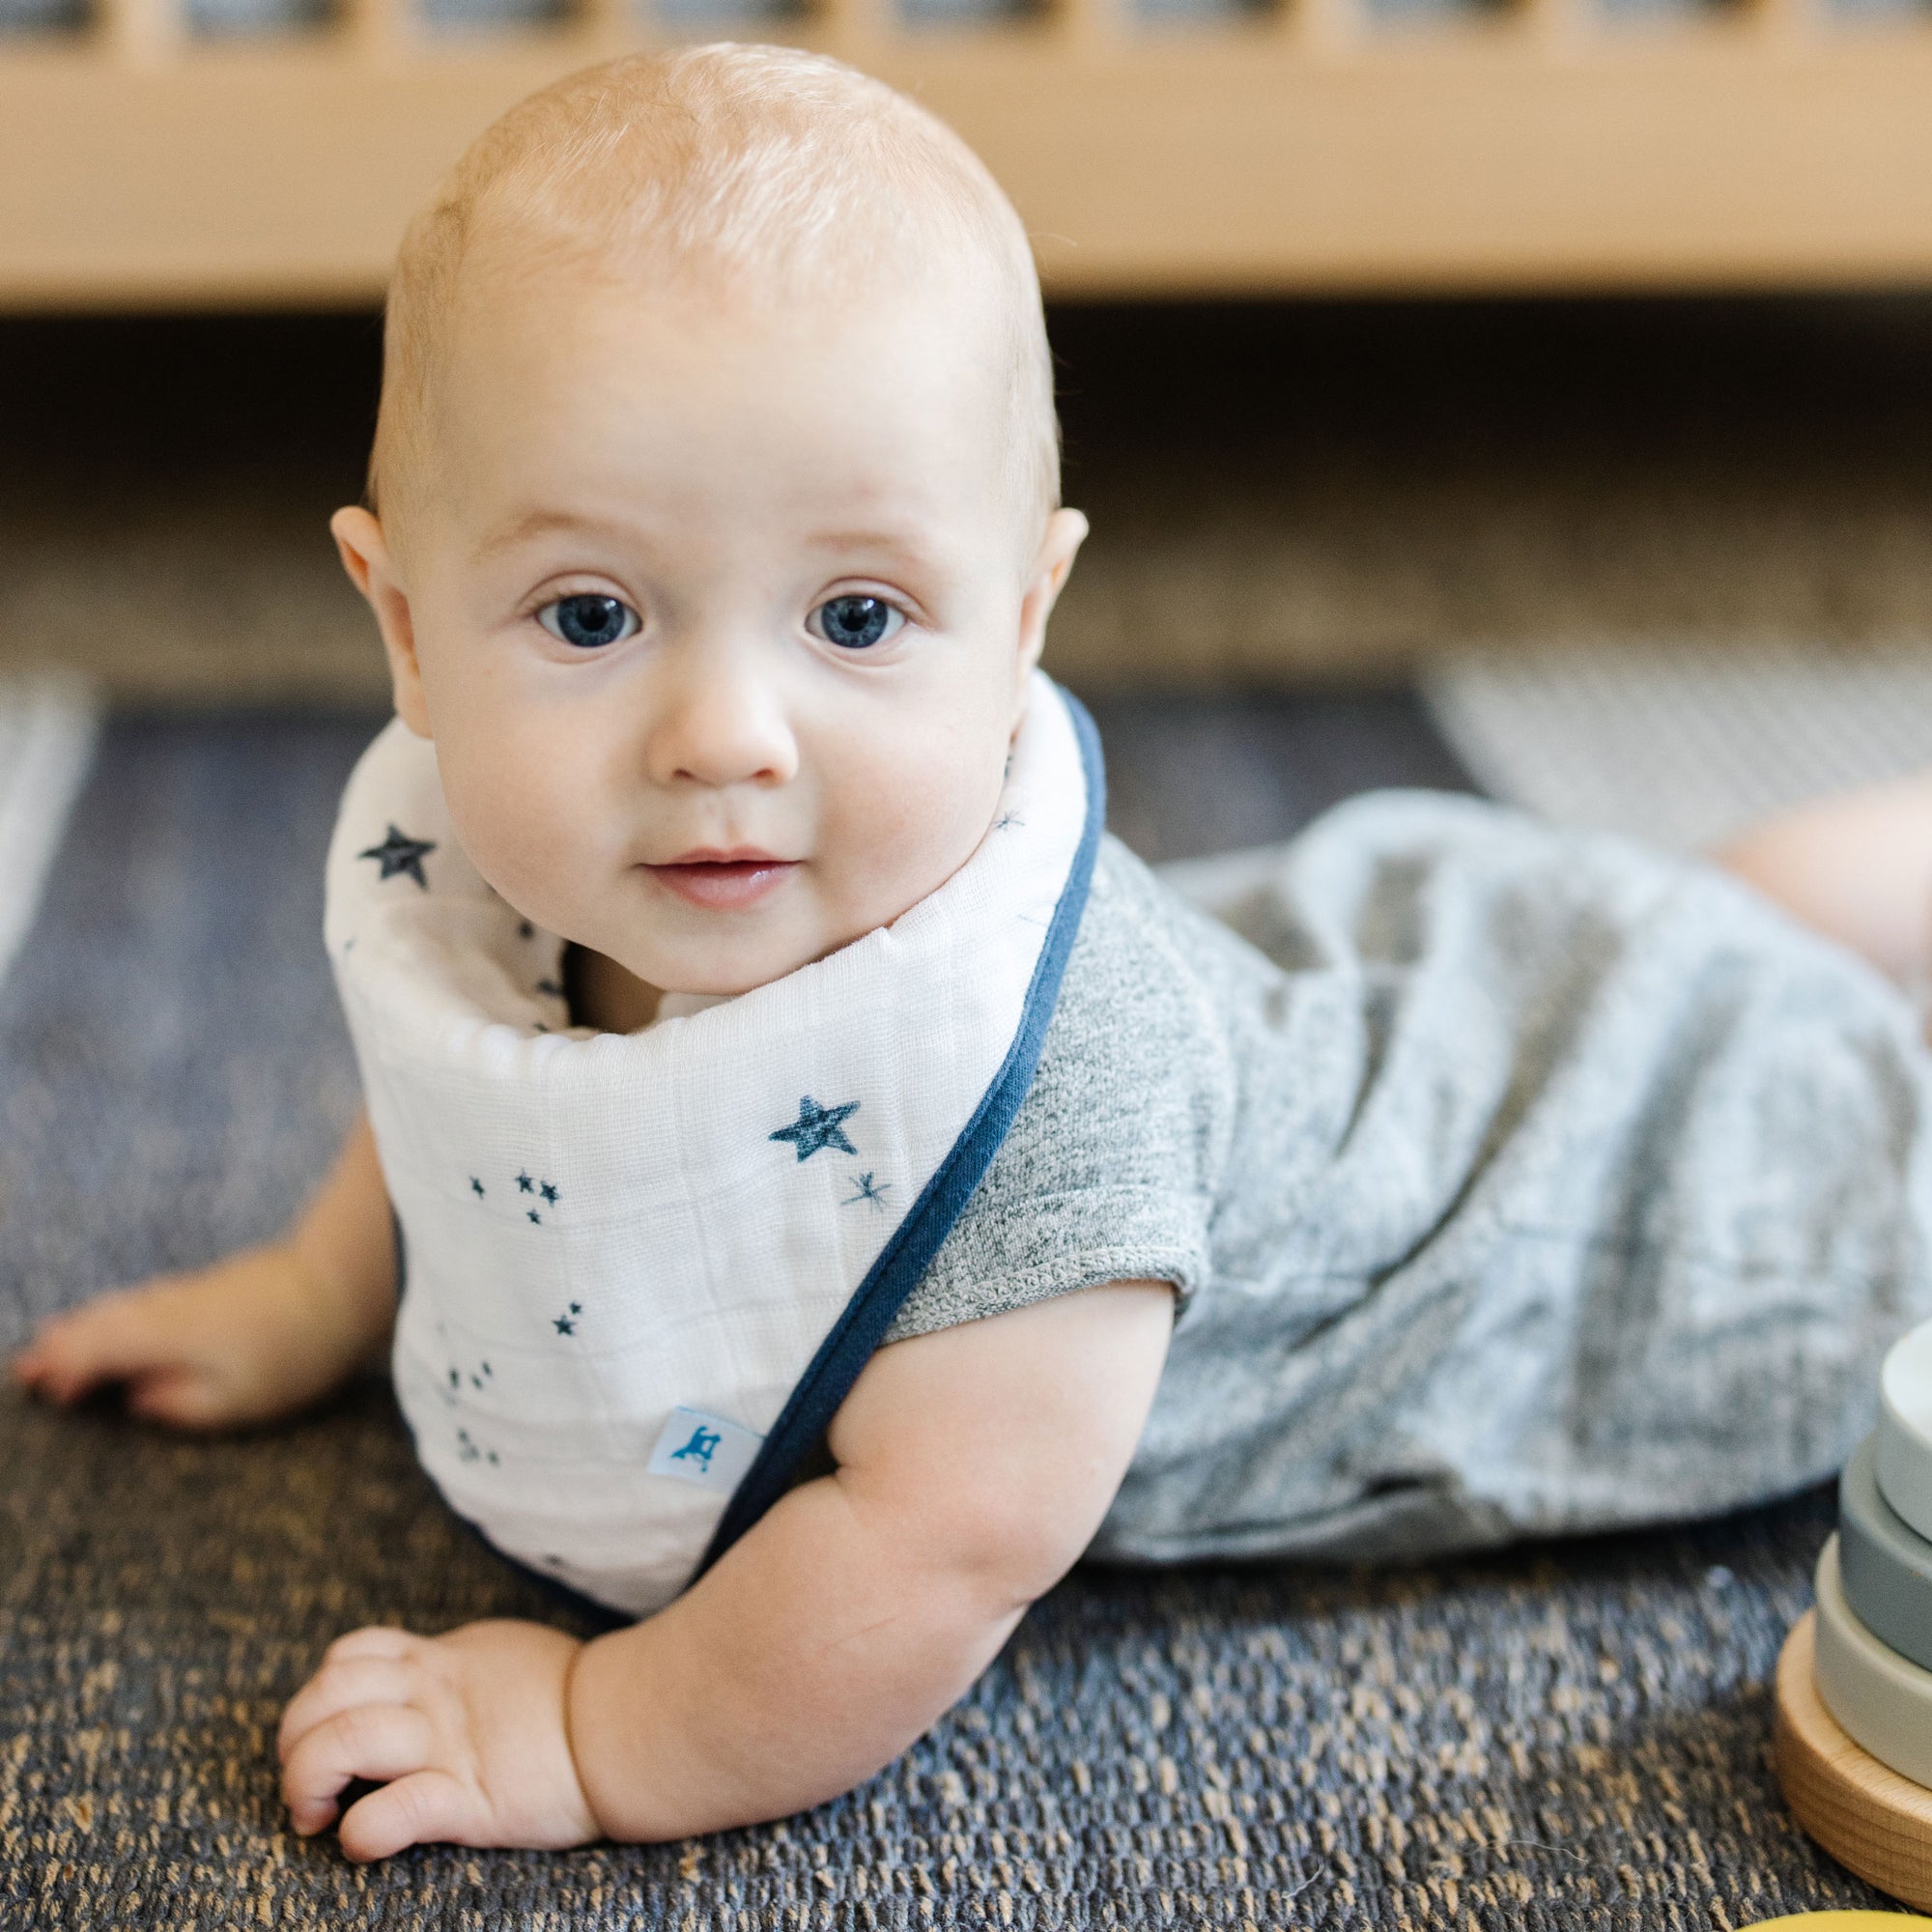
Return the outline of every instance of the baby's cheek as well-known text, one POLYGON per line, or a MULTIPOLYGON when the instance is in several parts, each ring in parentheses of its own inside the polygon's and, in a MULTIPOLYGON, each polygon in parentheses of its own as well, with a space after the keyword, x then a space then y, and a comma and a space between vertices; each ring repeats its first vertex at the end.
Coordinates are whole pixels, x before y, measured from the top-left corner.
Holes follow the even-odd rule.
POLYGON ((585 834, 582 815, 544 790, 519 782, 519 774, 510 766, 453 771, 444 766, 444 792, 465 852, 489 885, 523 915, 551 930, 562 930, 584 865, 579 847, 585 834))
POLYGON ((854 785, 842 799, 837 829, 846 862, 870 895, 893 904, 885 918, 894 917, 932 892, 967 860, 984 836, 1000 793, 1005 750, 991 756, 971 753, 956 739, 909 748, 908 754, 878 762, 862 787, 854 785))

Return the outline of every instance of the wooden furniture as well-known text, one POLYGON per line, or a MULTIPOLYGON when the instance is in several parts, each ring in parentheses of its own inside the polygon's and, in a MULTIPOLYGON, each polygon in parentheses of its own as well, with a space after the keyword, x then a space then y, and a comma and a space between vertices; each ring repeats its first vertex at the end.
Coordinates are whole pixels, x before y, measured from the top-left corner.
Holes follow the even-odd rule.
MULTIPOLYGON (((904 24, 884 0, 814 0, 787 38, 830 50, 917 93, 975 143, 1016 198, 1054 294, 1831 287, 1932 280, 1932 18, 1833 18, 1821 0, 1748 0, 1670 18, 1610 20, 1592 0, 1508 0, 1431 24, 1372 22, 1361 0, 1293 0, 1229 21, 1157 25, 1130 17, 1127 0, 1047 0, 1039 16, 969 27, 904 24)), ((83 35, 0 35, 0 309, 368 302, 378 295, 403 220, 442 167, 497 111, 553 75, 639 43, 645 32, 627 0, 580 0, 576 16, 554 27, 432 35, 412 24, 406 0, 343 0, 327 28, 270 37, 190 39, 177 0, 97 0, 97 25, 83 35)))

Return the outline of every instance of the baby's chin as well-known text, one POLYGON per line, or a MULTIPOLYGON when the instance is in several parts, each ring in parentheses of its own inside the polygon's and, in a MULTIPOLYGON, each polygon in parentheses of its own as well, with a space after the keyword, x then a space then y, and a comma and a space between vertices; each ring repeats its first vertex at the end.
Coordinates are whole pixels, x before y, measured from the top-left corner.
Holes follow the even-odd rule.
POLYGON ((859 932, 816 945, 801 942, 786 945, 645 949, 627 957, 613 955, 635 978, 665 992, 706 998, 732 998, 784 979, 865 936, 859 932))
POLYGON ((696 912, 664 923, 681 929, 624 936, 610 948, 607 954, 641 982, 666 992, 711 998, 731 998, 778 981, 842 950, 895 920, 926 895, 918 892, 900 905, 842 920, 814 919, 810 921, 696 912))

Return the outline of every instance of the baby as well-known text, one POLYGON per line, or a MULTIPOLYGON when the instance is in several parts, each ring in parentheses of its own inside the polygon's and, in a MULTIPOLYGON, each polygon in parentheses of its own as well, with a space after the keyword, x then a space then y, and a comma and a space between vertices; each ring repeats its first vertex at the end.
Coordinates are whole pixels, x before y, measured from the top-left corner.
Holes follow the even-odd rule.
POLYGON ((332 526, 386 646, 398 713, 352 780, 330 858, 328 933, 370 1108, 286 1242, 99 1301, 47 1326, 16 1372, 57 1401, 118 1381, 135 1413, 185 1428, 252 1424, 313 1402, 387 1343, 419 1454, 451 1501, 507 1552, 636 1619, 587 1642, 519 1621, 344 1635, 286 1710, 279 1746, 292 1821, 367 1861, 424 1840, 535 1847, 681 1836, 781 1815, 847 1789, 904 1748, 975 1681, 1027 1607, 1086 1551, 1139 1561, 1233 1554, 1410 1555, 1711 1510, 1801 1485, 1834 1467, 1865 1425, 1882 1347, 1932 1304, 1927 1068, 1906 1002, 1874 972, 1724 876, 1465 801, 1402 794, 1347 807, 1290 847, 1153 877, 1099 832, 1101 776, 1085 719, 1035 668, 1086 522, 1059 503, 1051 371, 1025 233, 975 157, 917 106, 827 59, 722 45, 628 60, 562 81, 487 131, 408 235, 393 286, 370 501, 332 526))

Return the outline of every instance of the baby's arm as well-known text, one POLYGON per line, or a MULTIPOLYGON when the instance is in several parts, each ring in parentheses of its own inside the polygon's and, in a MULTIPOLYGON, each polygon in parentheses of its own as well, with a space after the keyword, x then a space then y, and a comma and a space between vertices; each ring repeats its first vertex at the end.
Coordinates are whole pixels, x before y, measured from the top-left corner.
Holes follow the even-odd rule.
POLYGON ((313 1833, 335 1819, 338 1794, 353 1777, 391 1779, 343 1817, 340 1839, 352 1858, 382 1858, 418 1841, 557 1847, 597 1837, 664 1840, 784 1815, 845 1791, 899 1753, 974 1683, 1028 1606, 1073 1564, 1096 1530, 1132 1456, 1158 1379, 1172 1324, 1172 1295, 1161 1282, 1108 1285, 890 1346, 873 1357, 836 1418, 828 1437, 837 1471, 794 1489, 691 1590, 656 1617, 582 1645, 530 1623, 484 1622, 434 1640, 375 1629, 344 1637, 285 1713, 281 1735, 285 1793, 297 1830, 313 1833))
POLYGON ((125 1384, 128 1407, 143 1417, 192 1430, 258 1423, 298 1409, 339 1384, 379 1347, 393 1321, 396 1289, 389 1206, 366 1116, 352 1129, 334 1168, 286 1240, 243 1252, 208 1268, 102 1295, 48 1322, 14 1362, 14 1375, 24 1385, 57 1402, 72 1402, 107 1383, 125 1384))

